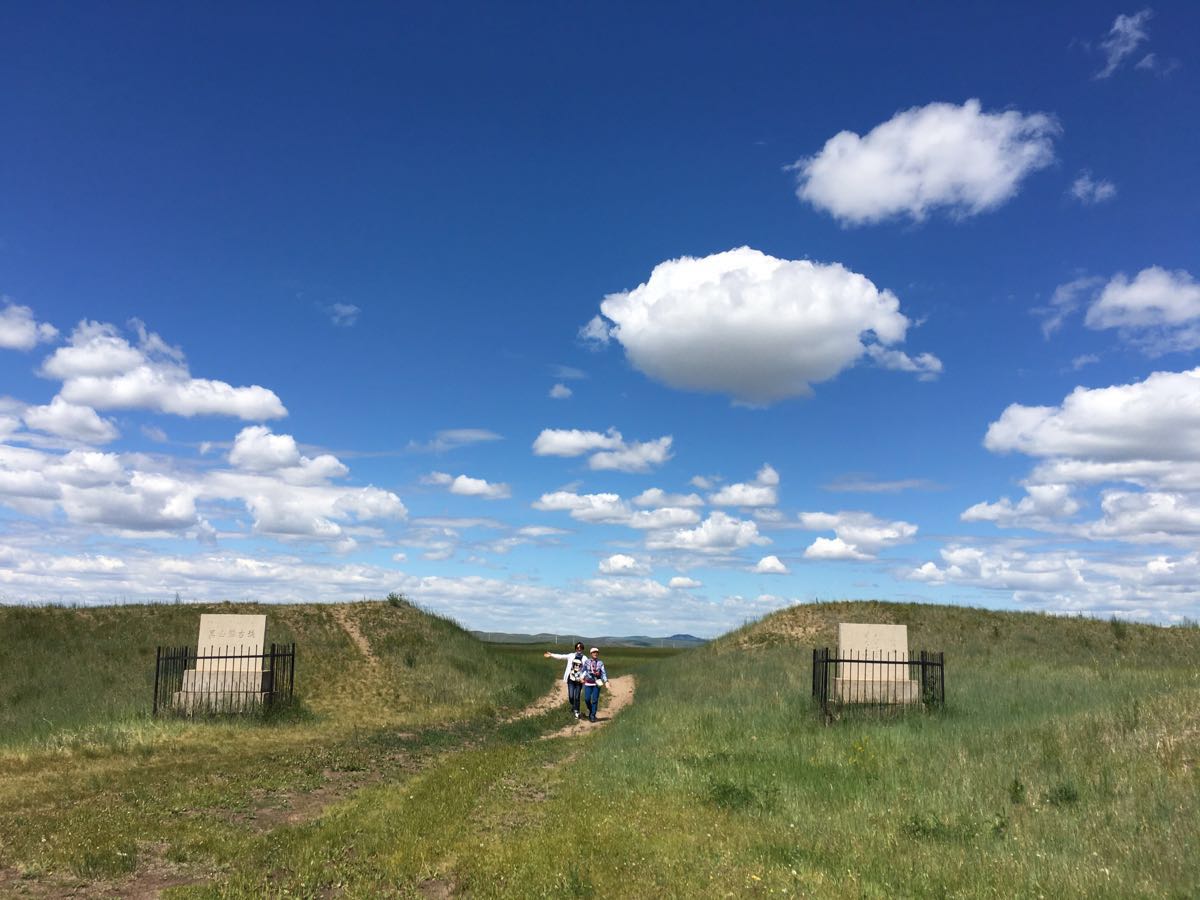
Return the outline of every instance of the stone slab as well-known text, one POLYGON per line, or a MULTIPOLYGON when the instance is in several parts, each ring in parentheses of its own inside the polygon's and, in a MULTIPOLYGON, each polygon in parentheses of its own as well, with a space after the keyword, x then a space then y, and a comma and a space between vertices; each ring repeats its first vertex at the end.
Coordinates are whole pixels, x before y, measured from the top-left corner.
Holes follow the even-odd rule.
MULTIPOLYGON (((266 638, 266 615, 201 614, 196 654, 201 657, 222 654, 261 654, 266 638)), ((238 671, 251 672, 261 670, 261 661, 253 659, 235 660, 209 660, 199 659, 197 666, 198 671, 238 671)))
POLYGON ((859 662, 839 663, 833 687, 835 696, 842 702, 857 703, 913 703, 919 700, 918 683, 910 677, 908 665, 886 665, 882 661, 905 662, 909 660, 907 632, 907 625, 852 623, 838 623, 838 655, 839 659, 852 658, 859 662), (867 660, 880 660, 882 663, 872 663, 867 660))

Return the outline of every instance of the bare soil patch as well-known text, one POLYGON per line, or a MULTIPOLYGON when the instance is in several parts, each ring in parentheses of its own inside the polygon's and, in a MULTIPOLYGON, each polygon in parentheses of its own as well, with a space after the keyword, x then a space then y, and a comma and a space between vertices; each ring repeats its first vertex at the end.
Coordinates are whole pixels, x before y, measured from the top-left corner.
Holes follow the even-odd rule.
POLYGON ((351 616, 347 606, 333 606, 331 614, 363 655, 368 664, 375 666, 379 664, 379 659, 374 653, 369 642, 351 616))

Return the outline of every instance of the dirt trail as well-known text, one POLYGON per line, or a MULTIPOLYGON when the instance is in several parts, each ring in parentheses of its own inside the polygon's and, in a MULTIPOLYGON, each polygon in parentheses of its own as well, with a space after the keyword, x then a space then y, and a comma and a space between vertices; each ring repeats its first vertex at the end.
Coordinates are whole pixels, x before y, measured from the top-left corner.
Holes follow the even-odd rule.
MULTIPOLYGON (((560 730, 543 736, 544 739, 566 736, 578 736, 589 732, 608 723, 618 713, 633 701, 636 683, 633 674, 611 679, 607 688, 602 690, 596 724, 582 720, 572 720, 560 730)), ((513 717, 510 721, 536 716, 555 710, 561 710, 565 716, 571 715, 566 700, 564 684, 560 679, 548 693, 513 717)), ((586 711, 586 706, 581 703, 581 707, 586 711)))
POLYGON ((379 662, 378 658, 374 653, 369 643, 354 620, 350 617, 349 610, 344 606, 333 606, 332 613, 334 618, 347 634, 363 655, 368 664, 372 666, 377 666, 379 662))

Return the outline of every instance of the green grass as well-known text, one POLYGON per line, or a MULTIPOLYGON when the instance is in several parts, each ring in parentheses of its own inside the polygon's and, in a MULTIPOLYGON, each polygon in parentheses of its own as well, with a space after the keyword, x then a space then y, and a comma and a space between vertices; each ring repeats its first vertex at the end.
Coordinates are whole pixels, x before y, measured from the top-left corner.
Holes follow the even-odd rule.
MULTIPOLYGON (((420 642, 390 626, 386 604, 352 607, 383 650, 380 664, 358 675, 384 681, 423 666, 451 683, 369 684, 359 704, 338 680, 313 696, 306 717, 267 725, 165 723, 126 729, 127 740, 64 749, 43 733, 0 752, 0 863, 48 882, 67 876, 119 886, 157 864, 206 880, 171 891, 180 896, 421 896, 458 893, 481 897, 827 895, 837 897, 1193 897, 1200 889, 1200 630, 937 607, 881 604, 818 604, 788 609, 695 651, 606 650, 611 674, 638 673, 637 701, 611 724, 585 739, 537 740, 562 725, 562 712, 506 724, 496 717, 490 681, 482 699, 454 681, 459 655, 482 654, 497 678, 513 678, 515 705, 542 692, 559 670, 535 645, 484 647, 468 637, 464 643, 415 610, 402 611, 428 630, 420 642), (885 720, 857 717, 824 725, 809 701, 811 646, 833 644, 837 621, 904 621, 913 647, 947 652, 947 709, 885 720), (279 812, 340 784, 347 787, 291 825, 279 812), (338 717, 337 699, 348 696, 352 715, 338 717), (407 698, 408 711, 382 709, 395 698, 407 698), (405 655, 426 653, 410 668, 405 655)), ((319 607, 307 633, 321 633, 319 607)))

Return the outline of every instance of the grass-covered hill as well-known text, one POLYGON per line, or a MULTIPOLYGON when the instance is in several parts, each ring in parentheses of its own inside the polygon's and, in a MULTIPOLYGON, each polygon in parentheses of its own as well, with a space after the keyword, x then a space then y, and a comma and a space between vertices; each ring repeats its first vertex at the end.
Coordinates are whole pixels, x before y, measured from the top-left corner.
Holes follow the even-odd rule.
POLYGON ((1119 663, 1123 659, 1136 660, 1137 665, 1173 665, 1195 663, 1200 653, 1200 628, 1192 624, 1170 628, 1115 620, 1059 616, 1033 612, 995 611, 970 607, 869 601, 844 601, 804 604, 781 610, 717 639, 713 648, 718 652, 777 647, 836 647, 839 622, 906 624, 910 650, 945 651, 950 665, 1020 660, 1065 664, 1086 661, 1119 663))
POLYGON ((481 644, 456 624, 404 602, 287 605, 233 603, 210 605, 129 605, 86 608, 0 606, 0 746, 143 718, 151 707, 156 646, 196 645, 199 617, 203 613, 267 615, 267 642, 298 644, 296 690, 305 709, 324 721, 349 721, 361 726, 393 721, 418 724, 474 715, 504 705, 513 706, 545 687, 545 672, 495 648, 481 644))
POLYGON ((145 679, 154 644, 194 640, 197 607, 0 610, 0 648, 20 647, 30 672, 0 652, 0 711, 23 738, 0 743, 0 892, 138 894, 149 882, 186 897, 330 896, 623 897, 829 896, 834 897, 1200 897, 1200 630, 937 606, 853 602, 809 604, 783 610, 691 651, 632 649, 605 653, 612 675, 637 672, 636 700, 608 725, 583 737, 555 737, 566 717, 561 707, 538 718, 509 721, 508 710, 543 692, 560 671, 533 646, 489 645, 414 607, 382 603, 265 608, 272 639, 300 642, 303 709, 296 717, 258 723, 147 721, 148 682, 117 701, 131 671, 145 679), (945 651, 947 704, 941 712, 887 717, 851 716, 826 723, 809 700, 811 647, 833 645, 842 622, 904 622, 912 648, 945 651), (101 645, 106 666, 53 671, 57 648, 101 645), (90 678, 90 705, 64 699, 64 686, 90 678), (55 688, 41 698, 30 681, 55 688))

